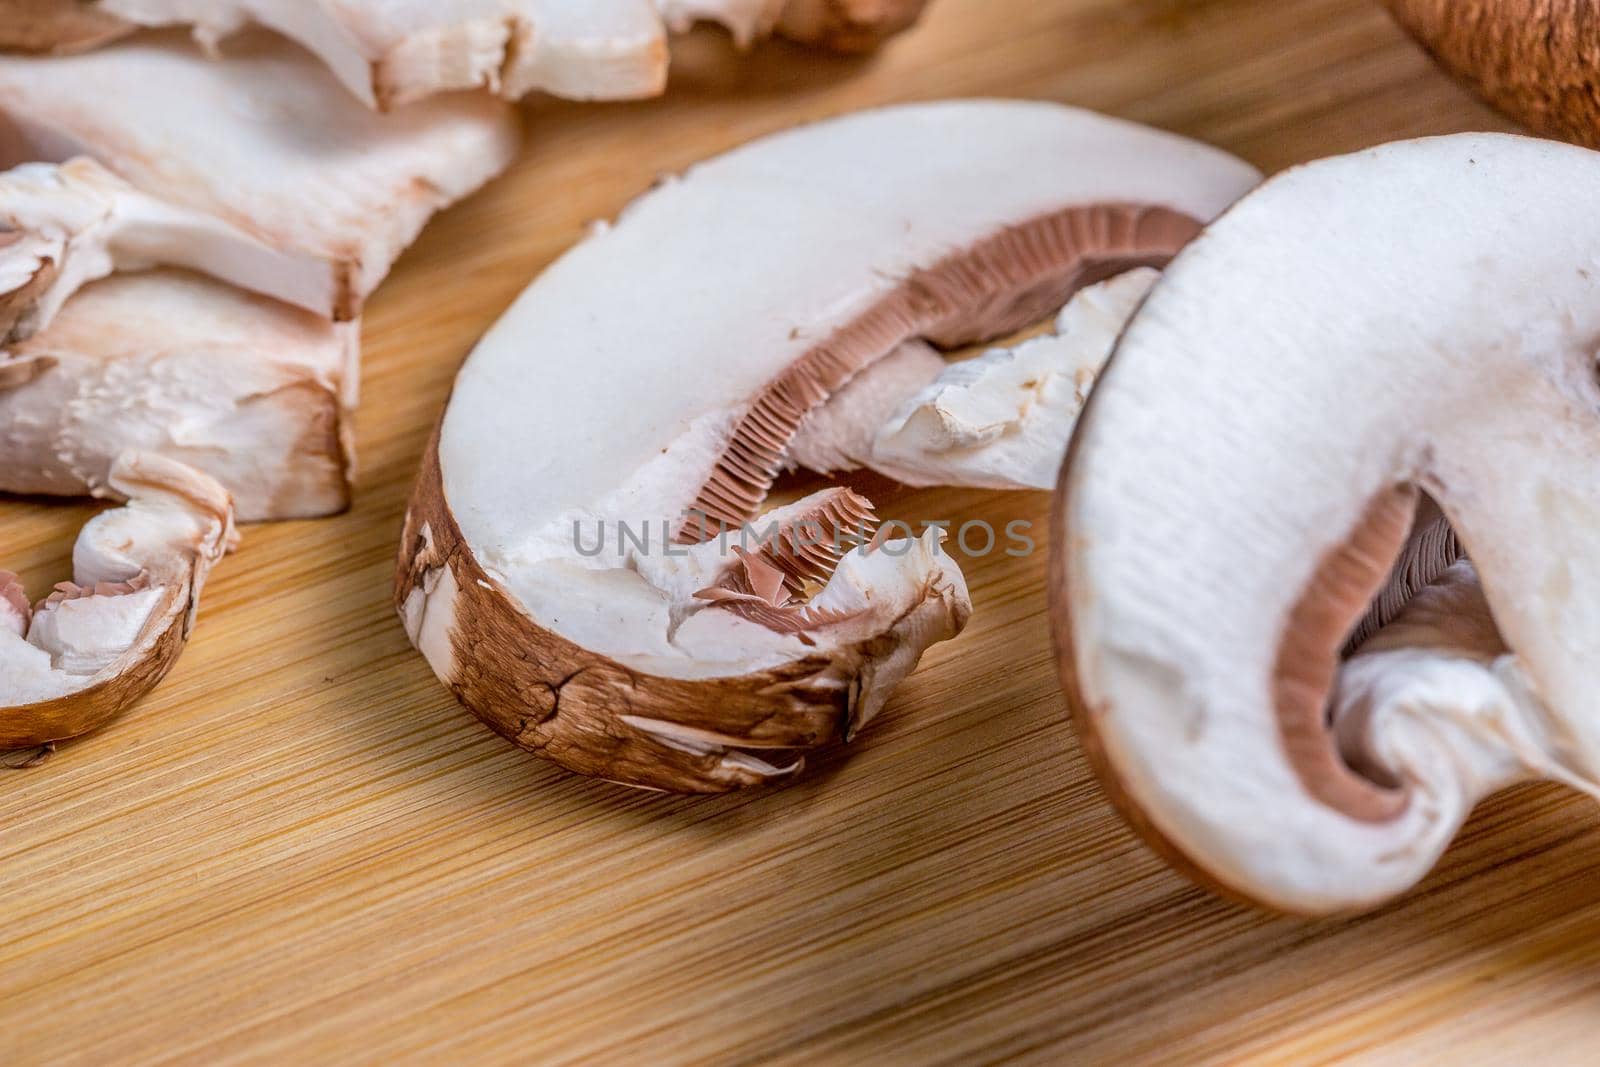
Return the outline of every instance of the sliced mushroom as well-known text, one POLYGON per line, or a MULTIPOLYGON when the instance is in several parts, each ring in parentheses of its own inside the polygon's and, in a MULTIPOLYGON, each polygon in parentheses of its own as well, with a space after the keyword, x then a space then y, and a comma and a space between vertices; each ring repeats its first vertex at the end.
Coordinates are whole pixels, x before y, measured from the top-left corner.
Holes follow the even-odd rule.
MULTIPOLYGON (((185 43, 160 36, 129 41, 87 54, 65 57, 0 56, 0 166, 90 156, 149 197, 211 217, 288 256, 331 265, 337 318, 350 318, 432 213, 466 195, 509 164, 518 141, 510 106, 477 93, 429 101, 393 115, 376 115, 342 93, 317 61, 289 43, 261 34, 241 39, 226 65, 210 62, 185 43)), ((278 296, 306 289, 299 303, 327 300, 325 269, 312 264, 298 282, 284 278, 278 296)), ((211 257, 218 245, 190 245, 194 255, 211 257)), ((247 273, 257 278, 267 267, 258 264, 247 273)), ((220 257, 205 268, 222 270, 220 257)))
POLYGON ((229 496, 214 480, 178 462, 161 457, 128 452, 114 465, 108 485, 128 503, 94 517, 81 532, 74 550, 74 578, 31 609, 13 574, 0 572, 0 749, 31 748, 74 737, 98 728, 147 693, 173 665, 190 633, 206 575, 235 541, 229 496))
POLYGON ((689 791, 731 789, 793 774, 805 753, 865 724, 928 645, 957 633, 970 611, 964 581, 934 532, 873 544, 868 502, 838 489, 759 516, 800 423, 857 375, 914 337, 957 345, 1001 335, 1048 315, 1080 287, 1136 266, 1165 262, 1199 227, 1257 180, 1245 163, 1171 135, 1053 105, 992 101, 925 105, 868 112, 764 139, 663 183, 547 270, 480 344, 463 369, 411 502, 402 548, 396 597, 411 638, 457 695, 495 730, 568 768, 634 785, 689 791))
POLYGON ((100 0, 96 10, 125 20, 126 27, 188 26, 209 50, 251 24, 267 27, 292 39, 316 55, 351 93, 369 107, 391 109, 451 90, 487 89, 510 100, 537 90, 577 99, 624 99, 657 95, 664 89, 667 64, 665 30, 650 0, 444 0, 428 4, 354 3, 329 0, 222 0, 198 6, 190 0, 100 0))
POLYGON ((1552 777, 1592 789, 1600 773, 1600 718, 1590 674, 1600 658, 1600 496, 1591 472, 1600 450, 1600 221, 1600 153, 1508 135, 1468 135, 1400 143, 1295 169, 1272 180, 1217 221, 1172 264, 1128 328, 1081 417, 1062 476, 1053 559, 1054 615, 1066 686, 1088 748, 1131 819, 1185 867, 1233 893, 1293 912, 1318 913, 1374 906, 1420 880, 1480 796, 1520 776, 1552 777), (1456 542, 1416 515, 1421 491, 1436 502, 1478 572, 1491 618, 1470 619, 1470 590, 1448 565, 1456 542), (1341 648, 1376 612, 1394 620, 1341 665, 1341 648))
POLYGON ((207 273, 238 286, 291 303, 328 318, 349 310, 353 299, 331 263, 310 256, 281 251, 216 218, 172 206, 141 193, 90 159, 81 158, 59 165, 32 162, 0 173, 0 345, 11 345, 46 327, 64 302, 82 285, 118 270, 140 270, 159 265, 180 266, 207 273))
POLYGON ((143 0, 0 0, 0 48, 62 52, 85 50, 144 27, 187 26, 209 51, 251 24, 273 29, 313 52, 351 93, 368 106, 387 110, 450 90, 487 89, 513 101, 536 90, 578 100, 642 98, 659 94, 665 87, 668 57, 664 20, 680 31, 699 19, 721 22, 744 44, 773 31, 810 43, 850 51, 867 49, 913 23, 927 0, 457 0, 404 4, 329 0, 143 0))
POLYGON ((1567 138, 1600 147, 1600 21, 1590 0, 1384 0, 1396 18, 1449 72, 1471 85, 1492 104, 1542 134, 1567 138))
POLYGON ((233 496, 239 519, 247 521, 307 518, 339 512, 348 506, 354 453, 352 418, 358 384, 358 325, 338 323, 189 274, 155 271, 114 276, 89 286, 68 302, 51 327, 0 356, 0 491, 78 496, 106 494, 113 463, 129 447, 179 460, 217 479, 233 496))

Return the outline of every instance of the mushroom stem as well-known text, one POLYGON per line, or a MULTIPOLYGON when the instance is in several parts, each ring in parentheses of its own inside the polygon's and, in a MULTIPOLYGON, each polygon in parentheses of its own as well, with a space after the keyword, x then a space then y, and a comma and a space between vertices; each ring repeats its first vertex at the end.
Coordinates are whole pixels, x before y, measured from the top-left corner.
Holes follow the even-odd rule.
POLYGON ((1518 658, 1504 645, 1471 562, 1461 559, 1417 595, 1392 623, 1376 634, 1342 668, 1330 713, 1341 753, 1354 766, 1370 776, 1420 789, 1455 828, 1478 800, 1510 785, 1533 779, 1553 779, 1600 800, 1600 757, 1581 748, 1576 737, 1536 694, 1518 658))

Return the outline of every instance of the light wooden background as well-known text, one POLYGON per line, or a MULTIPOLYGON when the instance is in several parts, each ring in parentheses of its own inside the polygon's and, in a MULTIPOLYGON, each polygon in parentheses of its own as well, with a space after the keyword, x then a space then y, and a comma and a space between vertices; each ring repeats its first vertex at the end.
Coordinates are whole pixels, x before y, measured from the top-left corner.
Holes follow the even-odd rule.
MULTIPOLYGON (((254 529, 210 585, 196 639, 168 683, 132 715, 31 771, 0 774, 0 1062, 387 1061, 397 1055, 449 1061, 794 1063, 1334 1061, 1594 1061, 1600 986, 1600 818, 1589 804, 1551 789, 1528 789, 1490 801, 1431 879, 1403 903, 1358 921, 1303 923, 1220 903, 1166 870, 1118 821, 1085 770, 1049 660, 1040 555, 969 567, 978 615, 962 639, 939 647, 861 742, 796 787, 766 794, 690 800, 639 794, 570 776, 514 750, 459 709, 408 647, 388 604, 391 563, 408 481, 458 361, 531 275, 663 171, 793 122, 893 100, 984 94, 1056 98, 1160 125, 1225 146, 1268 169, 1397 137, 1505 125, 1436 73, 1369 0, 938 0, 926 24, 873 61, 825 60, 776 44, 739 59, 710 31, 683 42, 669 98, 635 106, 532 105, 527 153, 510 177, 436 223, 374 300, 368 322, 361 492, 354 513, 334 521, 254 529)), ((64 575, 81 507, 9 501, 2 506, 4 559, 40 589, 64 575)), ((887 514, 1044 520, 1044 496, 894 491, 874 485, 887 514)))

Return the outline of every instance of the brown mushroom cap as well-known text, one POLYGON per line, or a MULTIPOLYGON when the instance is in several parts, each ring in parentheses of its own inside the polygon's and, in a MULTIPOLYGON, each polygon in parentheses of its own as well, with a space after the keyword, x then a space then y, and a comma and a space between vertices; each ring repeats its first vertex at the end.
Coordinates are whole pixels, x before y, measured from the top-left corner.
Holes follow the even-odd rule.
POLYGON ((1452 74, 1470 84, 1493 105, 1538 132, 1600 147, 1600 11, 1590 0, 1384 0, 1396 18, 1452 74))

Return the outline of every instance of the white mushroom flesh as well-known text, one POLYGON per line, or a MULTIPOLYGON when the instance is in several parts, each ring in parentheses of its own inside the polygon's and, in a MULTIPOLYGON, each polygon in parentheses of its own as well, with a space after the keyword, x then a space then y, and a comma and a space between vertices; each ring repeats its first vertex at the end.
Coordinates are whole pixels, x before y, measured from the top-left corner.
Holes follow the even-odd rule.
POLYGON ((215 477, 234 497, 239 518, 247 521, 307 518, 336 512, 348 505, 354 453, 352 418, 358 384, 358 323, 331 323, 314 315, 192 275, 156 271, 112 276, 83 289, 65 307, 50 328, 0 355, 0 491, 74 496, 111 494, 110 473, 116 458, 129 447, 173 458, 215 477))
POLYGON ((13 344, 46 327, 68 298, 83 285, 118 270, 133 271, 158 266, 183 266, 332 318, 341 308, 340 284, 333 265, 317 258, 280 251, 213 217, 165 204, 134 189, 92 160, 83 157, 64 164, 28 163, 0 173, 0 256, 0 344, 13 344))
MULTIPOLYGON (((661 528, 683 523, 760 396, 792 365, 899 291, 916 271, 1031 220, 1106 203, 1158 206, 1195 218, 1211 218, 1255 181, 1251 169, 1212 149, 1140 127, 1050 105, 972 102, 873 111, 773 137, 700 165, 632 204, 621 218, 554 264, 486 337, 462 371, 441 433, 440 456, 450 504, 480 561, 515 594, 534 619, 583 646, 643 670, 675 677, 713 677, 768 665, 804 653, 797 640, 717 613, 701 613, 680 627, 669 626, 675 599, 662 593, 674 561, 662 553, 661 528), (575 552, 575 531, 615 530, 649 523, 654 551, 612 545, 594 558, 575 552), (661 263, 700 265, 695 271, 660 269, 661 263), (584 441, 582 449, 552 447, 561 441, 584 441)), ((866 366, 903 339, 890 336, 882 349, 857 357, 866 366)), ((755 517, 707 511, 713 523, 755 517)))
POLYGON ((33 161, 60 162, 79 155, 92 157, 143 193, 178 208, 214 217, 273 249, 331 264, 344 295, 338 317, 351 317, 433 212, 470 193, 510 163, 519 135, 510 106, 477 93, 432 99, 390 115, 377 115, 339 90, 326 69, 299 48, 270 34, 246 34, 233 43, 227 63, 211 62, 183 39, 163 34, 131 39, 88 54, 60 57, 0 55, 0 167, 33 161))

